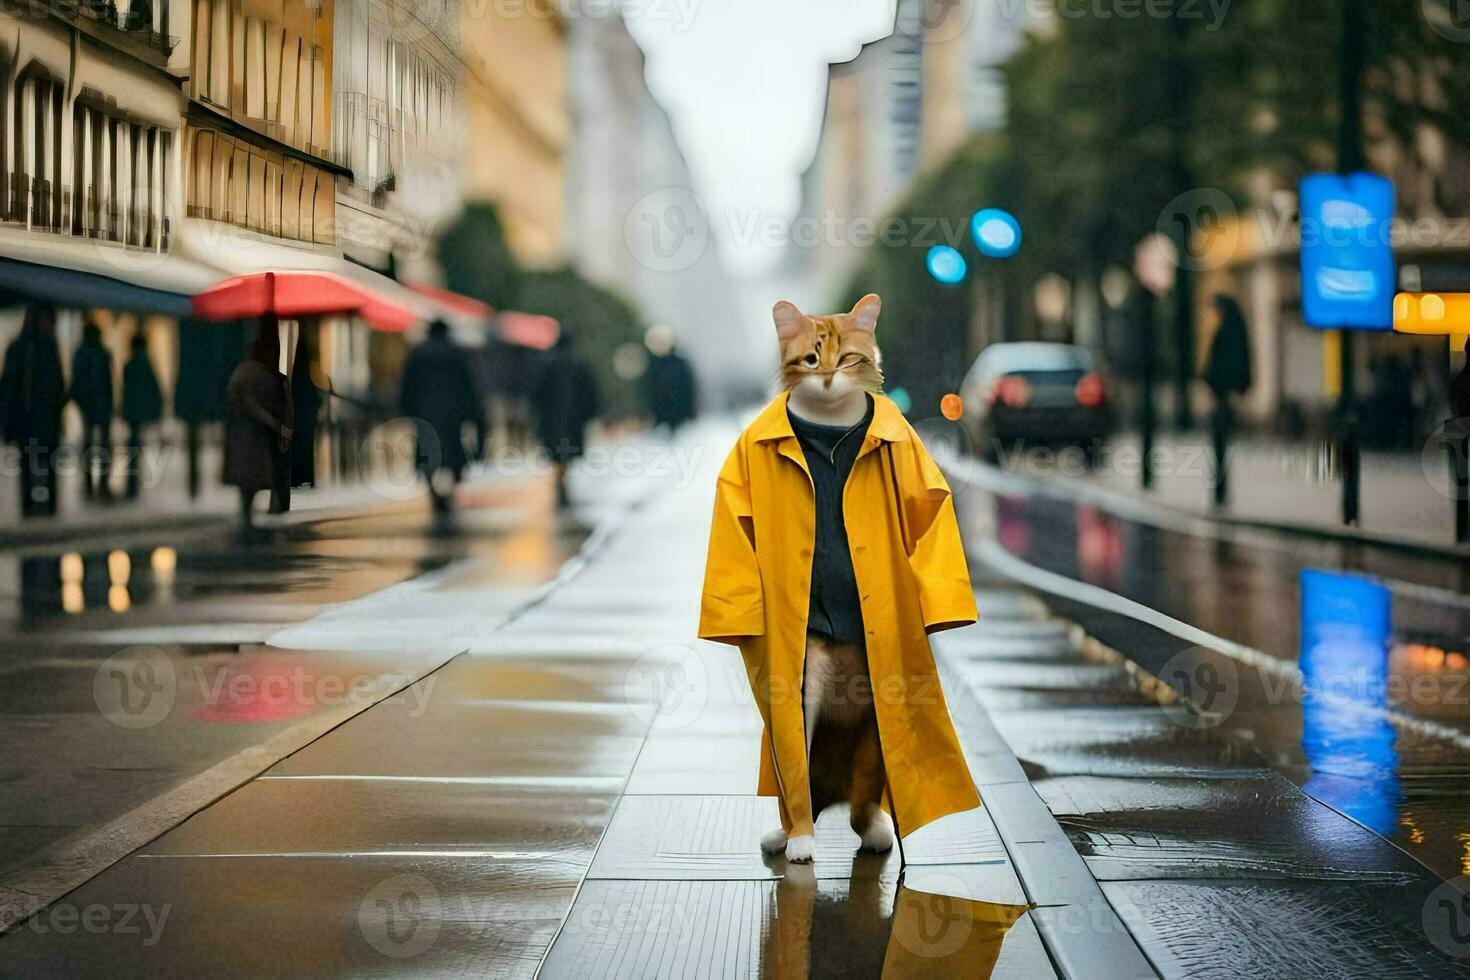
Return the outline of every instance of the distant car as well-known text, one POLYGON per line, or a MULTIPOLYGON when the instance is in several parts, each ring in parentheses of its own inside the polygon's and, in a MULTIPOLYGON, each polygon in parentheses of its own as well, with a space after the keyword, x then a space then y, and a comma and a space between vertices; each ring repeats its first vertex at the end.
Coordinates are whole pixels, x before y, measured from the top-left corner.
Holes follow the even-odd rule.
POLYGON ((1099 445, 1111 430, 1112 420, 1105 382, 1096 369, 1093 354, 1085 348, 1058 343, 1024 342, 992 344, 978 356, 962 385, 965 420, 981 454, 994 459, 997 449, 1019 443, 1081 446, 1092 462, 1099 445))

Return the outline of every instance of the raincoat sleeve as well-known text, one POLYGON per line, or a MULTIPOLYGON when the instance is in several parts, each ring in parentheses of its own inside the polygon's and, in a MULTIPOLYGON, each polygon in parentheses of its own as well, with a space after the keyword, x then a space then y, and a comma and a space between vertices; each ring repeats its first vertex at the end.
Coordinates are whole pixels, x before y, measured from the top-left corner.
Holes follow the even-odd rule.
POLYGON ((731 453, 719 474, 703 591, 699 632, 700 638, 739 645, 741 638, 764 635, 765 627, 763 590, 755 549, 755 538, 749 486, 745 444, 742 439, 731 453))
POLYGON ((950 489, 942 473, 915 433, 908 444, 908 452, 895 453, 900 461, 896 467, 903 501, 909 559, 918 584, 921 609, 926 631, 932 633, 968 625, 978 619, 974 595, 950 489))

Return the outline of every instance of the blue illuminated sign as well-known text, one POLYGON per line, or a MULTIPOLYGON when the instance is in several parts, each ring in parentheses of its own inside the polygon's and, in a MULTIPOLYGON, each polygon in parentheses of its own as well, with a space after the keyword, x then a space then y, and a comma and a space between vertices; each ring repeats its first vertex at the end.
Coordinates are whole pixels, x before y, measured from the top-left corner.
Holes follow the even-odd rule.
POLYGON ((1391 239, 1391 225, 1395 210, 1394 187, 1390 180, 1367 172, 1347 175, 1315 174, 1304 178, 1300 184, 1302 305, 1305 322, 1313 328, 1392 330, 1395 268, 1391 239))

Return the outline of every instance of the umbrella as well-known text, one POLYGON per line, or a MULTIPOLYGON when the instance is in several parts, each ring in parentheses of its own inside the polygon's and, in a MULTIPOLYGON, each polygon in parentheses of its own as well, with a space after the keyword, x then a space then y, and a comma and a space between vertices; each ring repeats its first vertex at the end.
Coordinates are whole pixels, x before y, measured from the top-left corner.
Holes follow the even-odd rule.
POLYGON ((192 300, 194 315, 204 320, 227 321, 257 318, 272 314, 284 318, 337 314, 357 314, 379 331, 401 333, 423 317, 419 311, 338 274, 318 271, 282 271, 236 276, 222 281, 195 295, 192 300))

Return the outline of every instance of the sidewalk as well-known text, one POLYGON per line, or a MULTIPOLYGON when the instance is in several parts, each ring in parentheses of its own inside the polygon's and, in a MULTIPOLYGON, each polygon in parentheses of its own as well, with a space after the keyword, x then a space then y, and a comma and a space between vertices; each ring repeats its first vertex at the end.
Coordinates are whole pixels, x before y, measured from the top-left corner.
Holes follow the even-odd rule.
MULTIPOLYGON (((1156 441, 1157 464, 1153 488, 1141 490, 1139 474, 1140 451, 1137 435, 1129 432, 1111 439, 1094 471, 1086 472, 1077 461, 1032 452, 1013 457, 1018 472, 1189 516, 1338 537, 1455 552, 1452 500, 1448 495, 1448 466, 1443 457, 1430 451, 1427 462, 1417 453, 1364 452, 1362 456, 1361 523, 1357 530, 1341 524, 1341 482, 1330 471, 1326 448, 1244 439, 1231 447, 1230 500, 1224 508, 1213 507, 1211 483, 1211 454, 1208 434, 1160 435, 1156 441)), ((1470 557, 1470 547, 1458 551, 1470 557)))
POLYGON ((362 601, 355 613, 373 623, 362 643, 413 610, 413 632, 464 640, 466 652, 336 728, 134 853, 0 940, 0 973, 328 975, 715 977, 832 975, 1074 977, 1331 975, 1337 961, 1359 975, 1448 975, 1417 925, 1431 885, 1421 868, 1377 836, 1274 774, 1255 750, 1195 724, 1158 680, 1089 638, 1013 583, 977 564, 974 575, 982 623, 935 639, 944 689, 984 807, 932 823, 886 856, 861 855, 841 813, 821 821, 815 864, 799 868, 760 854, 757 839, 776 823, 775 801, 754 795, 760 728, 736 651, 693 639, 713 474, 734 431, 707 425, 693 481, 642 481, 628 517, 499 629, 476 629, 474 578, 424 607, 400 590, 391 602, 362 601), (138 929, 61 927, 121 909, 135 913, 138 929))
MULTIPOLYGON (((822 822, 815 866, 797 869, 761 855, 756 842, 776 821, 774 800, 754 796, 759 723, 736 651, 693 640, 713 474, 731 432, 706 431, 698 478, 690 486, 660 485, 552 589, 495 632, 467 637, 468 652, 348 721, 111 868, 0 942, 0 961, 19 974, 56 972, 294 974, 546 975, 687 976, 805 975, 813 963, 871 973, 886 965, 899 975, 1006 976, 1153 975, 1105 898, 952 665, 984 638, 972 628, 945 640, 955 718, 987 807, 944 819, 905 840, 902 853, 866 857, 838 813, 822 822), (130 936, 106 929, 58 936, 57 915, 124 905, 158 926, 130 936)), ((1017 592, 996 586, 981 594, 986 616, 1028 636, 1020 645, 1046 654, 1055 632, 1017 592)))

